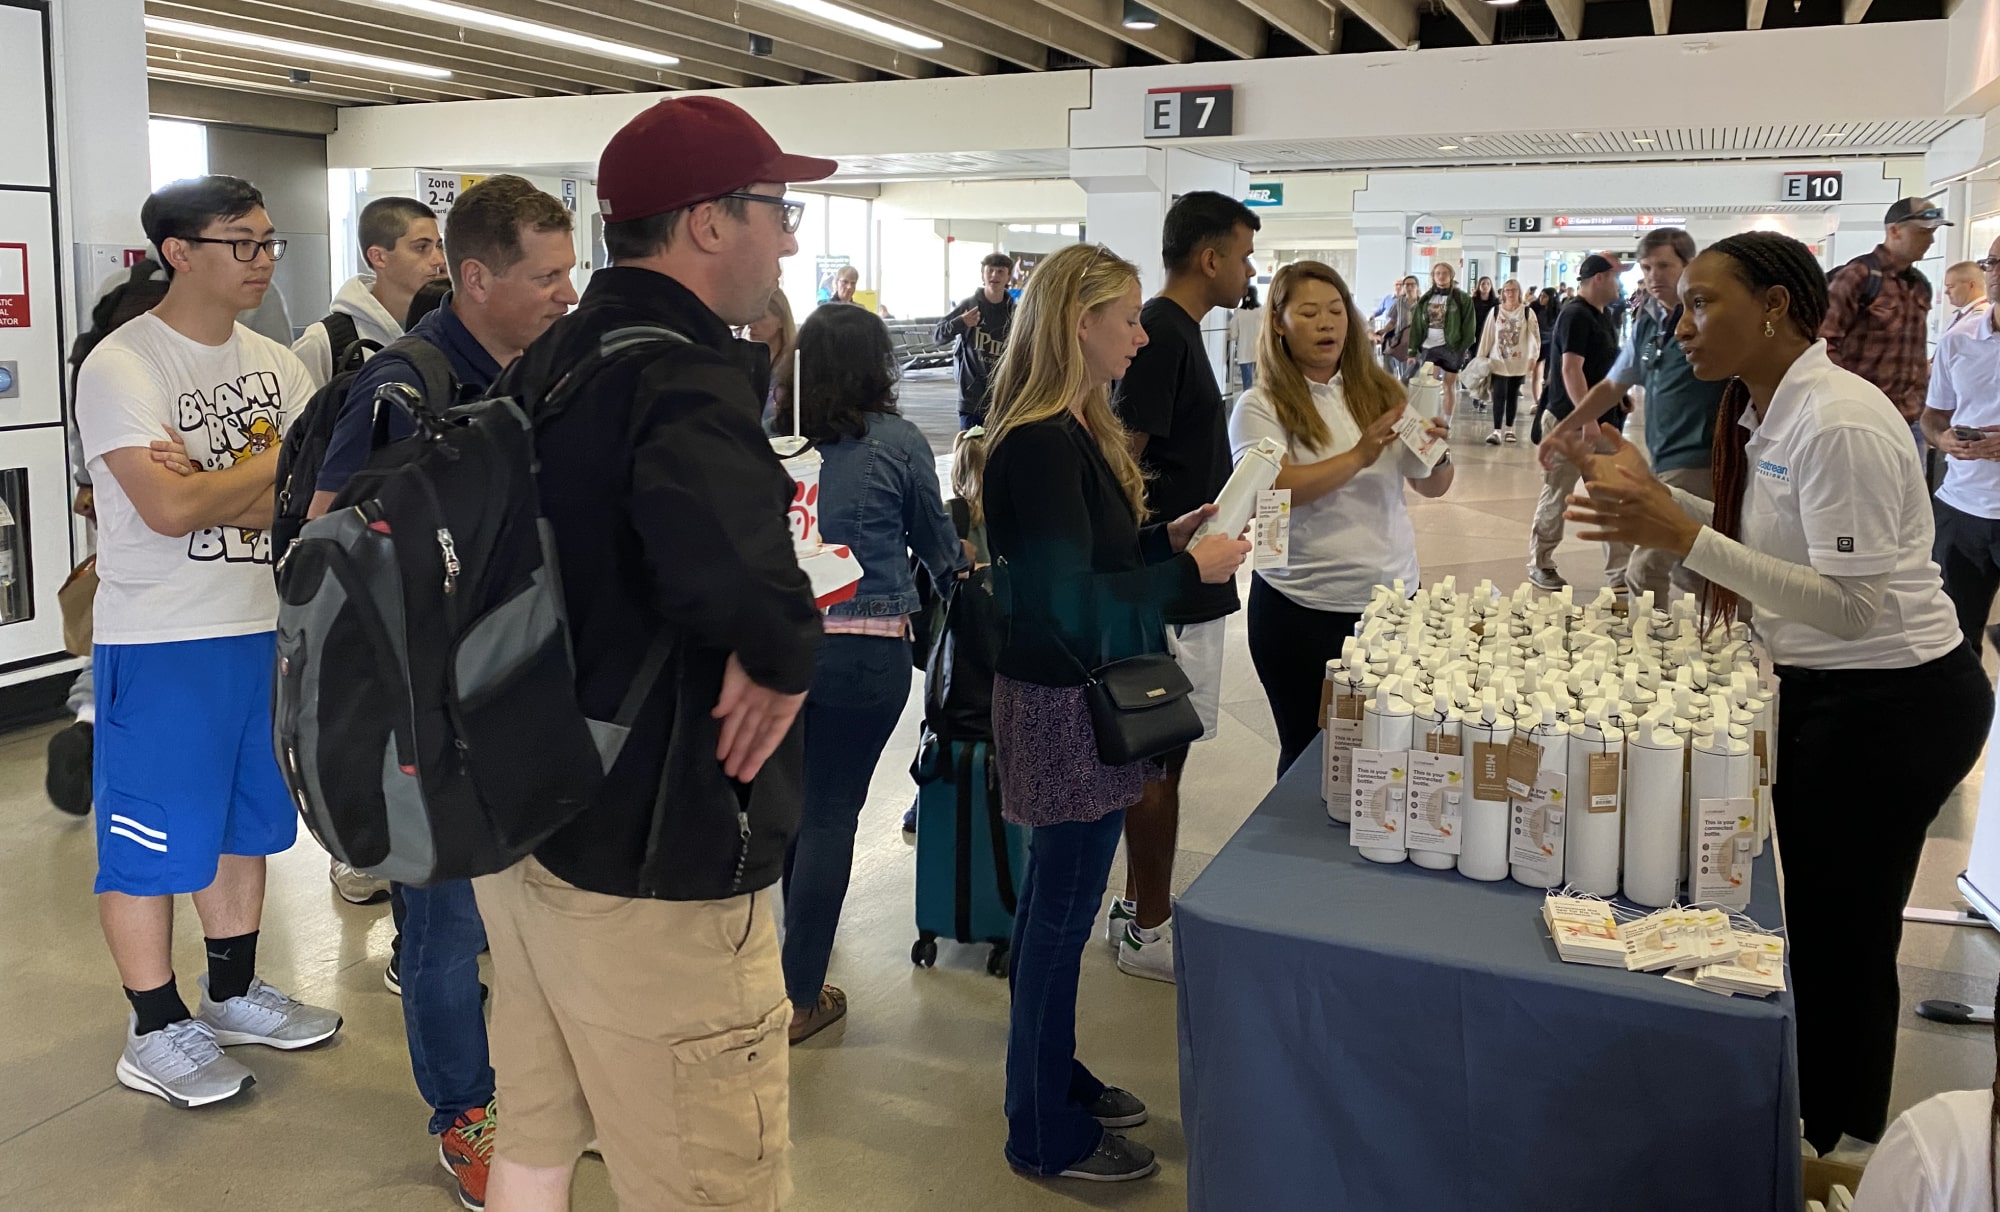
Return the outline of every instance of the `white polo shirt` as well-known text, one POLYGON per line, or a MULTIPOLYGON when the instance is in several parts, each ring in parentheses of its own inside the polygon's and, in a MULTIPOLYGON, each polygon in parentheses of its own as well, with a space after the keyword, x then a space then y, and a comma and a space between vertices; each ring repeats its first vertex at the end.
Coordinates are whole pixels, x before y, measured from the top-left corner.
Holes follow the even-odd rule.
MULTIPOLYGON (((1950 413, 1953 424, 1975 427, 2000 426, 2000 340, 1986 314, 1981 312, 1979 323, 1957 326, 1942 339, 1936 348, 1927 401, 1929 409, 1950 413)), ((1946 458, 1947 475, 1937 494, 1938 499, 1962 512, 1990 520, 2000 520, 2000 461, 1946 458)))
POLYGON ((1879 388, 1830 362, 1825 341, 1818 341, 1787 372, 1761 422, 1754 407, 1743 411, 1749 474, 1743 501, 1740 539, 1748 548, 1837 577, 1889 577, 1874 624, 1859 640, 1845 640, 1757 605, 1752 624, 1777 663, 1828 669, 1910 667, 1949 655, 1961 642, 1955 611, 1942 589, 1939 569, 1931 558, 1934 534, 1931 504, 1907 424, 1879 388))

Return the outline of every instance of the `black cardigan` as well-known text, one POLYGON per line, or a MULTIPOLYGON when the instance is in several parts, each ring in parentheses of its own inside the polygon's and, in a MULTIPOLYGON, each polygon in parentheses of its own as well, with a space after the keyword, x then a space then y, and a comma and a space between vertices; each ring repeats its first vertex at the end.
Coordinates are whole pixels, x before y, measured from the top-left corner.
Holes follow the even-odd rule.
POLYGON ((1141 528, 1125 495, 1088 431, 1069 413, 1010 431, 990 452, 982 493, 991 550, 1003 569, 1002 581, 1008 604, 1008 631, 996 664, 997 672, 1013 679, 1051 686, 1082 685, 1088 669, 1113 660, 1166 650, 1161 607, 1199 583, 1199 569, 1191 554, 1173 554, 1164 523, 1141 528))

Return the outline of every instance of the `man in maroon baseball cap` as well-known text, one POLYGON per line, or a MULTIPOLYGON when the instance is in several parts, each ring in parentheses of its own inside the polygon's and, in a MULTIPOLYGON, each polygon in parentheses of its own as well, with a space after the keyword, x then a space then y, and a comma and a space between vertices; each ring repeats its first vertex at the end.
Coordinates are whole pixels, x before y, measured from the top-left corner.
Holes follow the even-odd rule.
POLYGON ((769 351, 730 332, 763 316, 804 206, 782 197, 786 182, 830 176, 834 161, 789 155, 741 108, 711 97, 684 97, 656 103, 616 133, 600 159, 599 189, 611 266, 594 273, 577 308, 534 343, 493 388, 536 410, 541 504, 557 544, 578 696, 590 720, 630 722, 598 793, 580 814, 547 822, 555 830, 528 860, 474 883, 491 948, 496 986, 489 1036, 505 1130, 496 1134, 488 1198, 510 1209, 566 1209, 574 1160, 596 1138, 621 1208, 780 1207, 789 1196, 787 1098, 789 1020, 770 896, 800 818, 803 759, 796 717, 813 678, 821 622, 785 522, 793 486, 760 427, 769 351), (605 351, 611 332, 652 328, 658 339, 622 355, 605 351), (539 405, 565 379, 568 404, 555 416, 539 405))

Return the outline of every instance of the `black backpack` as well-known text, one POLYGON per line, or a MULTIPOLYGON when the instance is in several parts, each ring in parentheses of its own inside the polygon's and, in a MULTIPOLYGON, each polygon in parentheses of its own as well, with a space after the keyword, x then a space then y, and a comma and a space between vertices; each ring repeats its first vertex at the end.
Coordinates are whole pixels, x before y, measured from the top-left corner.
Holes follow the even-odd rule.
MULTIPOLYGON (((364 364, 358 356, 347 366, 337 354, 335 376, 312 396, 287 431, 278 451, 271 545, 275 569, 302 533, 336 423, 344 408, 352 382, 364 364)), ((389 346, 411 363, 424 381, 423 397, 439 412, 456 403, 457 383, 446 354, 430 341, 405 335, 389 346)))
POLYGON ((343 312, 334 311, 320 321, 328 336, 331 360, 331 377, 359 369, 372 354, 380 351, 384 347, 375 341, 360 337, 354 318, 343 312))
POLYGON ((169 282, 162 276, 160 263, 148 257, 133 265, 125 280, 115 286, 96 302, 91 312, 92 328, 78 336, 73 344, 69 359, 72 370, 79 368, 97 345, 123 324, 150 310, 164 300, 169 282))
POLYGON ((281 770, 308 829, 334 857, 371 875, 413 885, 493 873, 512 865, 587 807, 671 655, 665 636, 636 659, 634 680, 612 721, 587 720, 578 702, 556 558, 540 508, 534 430, 559 414, 596 372, 617 359, 650 355, 683 336, 648 326, 611 332, 529 412, 516 400, 491 397, 444 409, 400 384, 385 387, 376 406, 374 451, 325 516, 308 523, 279 566, 278 662, 273 729, 281 770), (387 443, 384 408, 409 407, 419 423, 413 438, 387 443))
MULTIPOLYGON (((1884 279, 1884 273, 1872 251, 1853 259, 1841 268, 1862 267, 1866 275, 1866 280, 1860 290, 1857 303, 1858 310, 1865 310, 1879 297, 1884 279)), ((1919 291, 1926 311, 1930 307, 1932 299, 1932 289, 1927 276, 1912 267, 1905 271, 1905 276, 1913 279, 1911 285, 1919 291)))

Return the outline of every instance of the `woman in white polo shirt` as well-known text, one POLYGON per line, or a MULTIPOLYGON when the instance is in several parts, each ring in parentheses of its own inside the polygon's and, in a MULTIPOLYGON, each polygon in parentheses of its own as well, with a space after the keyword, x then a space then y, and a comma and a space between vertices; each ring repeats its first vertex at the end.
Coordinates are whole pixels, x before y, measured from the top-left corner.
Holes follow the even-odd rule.
POLYGON ((1267 318, 1258 349, 1256 385, 1239 398, 1228 429, 1235 458, 1267 436, 1287 450, 1275 487, 1292 491, 1289 567, 1259 571, 1253 578, 1248 607, 1249 648, 1279 730, 1281 774, 1319 732, 1318 708, 1326 661, 1338 655, 1376 586, 1401 578, 1414 589, 1419 575, 1414 533, 1404 503, 1405 480, 1424 496, 1442 496, 1454 476, 1448 459, 1430 471, 1392 432, 1406 405, 1403 387, 1373 358, 1366 324, 1340 275, 1322 263, 1302 260, 1278 269, 1269 288, 1267 318))
POLYGON ((1730 380, 1714 436, 1715 505, 1661 485, 1635 450, 1604 428, 1602 454, 1573 441, 1565 453, 1583 467, 1590 495, 1573 497, 1569 518, 1593 527, 1582 539, 1627 541, 1673 551, 1708 582, 1705 617, 1729 621, 1745 603, 1780 675, 1778 766, 1773 784, 1792 981, 1797 1002, 1800 1087, 1806 1139, 1821 1151, 1859 1152, 1883 1135, 1901 1002, 1896 967, 1902 914, 1932 819, 1978 758, 1993 711, 1993 692, 1961 632, 1932 557, 1933 521, 1922 470, 1907 440, 1907 427, 1881 390, 1833 364, 1816 333, 1828 305, 1824 272, 1803 244, 1775 233, 1753 232, 1718 241, 1689 265, 1680 284, 1684 310, 1676 335, 1697 377, 1730 380))

